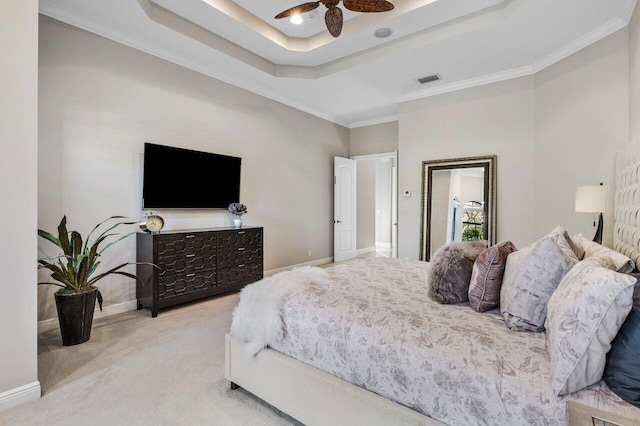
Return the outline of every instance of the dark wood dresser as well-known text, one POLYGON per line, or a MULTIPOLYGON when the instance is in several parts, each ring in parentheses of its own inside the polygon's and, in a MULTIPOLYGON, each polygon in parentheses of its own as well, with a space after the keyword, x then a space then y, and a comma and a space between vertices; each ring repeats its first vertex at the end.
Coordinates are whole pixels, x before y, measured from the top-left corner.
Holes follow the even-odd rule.
POLYGON ((165 231, 158 233, 137 233, 137 261, 154 263, 158 268, 147 265, 137 265, 137 274, 144 283, 137 282, 136 292, 139 309, 146 307, 151 309, 152 317, 156 317, 160 309, 195 300, 240 290, 246 285, 263 278, 263 228, 255 227, 254 227, 174 231, 165 231))

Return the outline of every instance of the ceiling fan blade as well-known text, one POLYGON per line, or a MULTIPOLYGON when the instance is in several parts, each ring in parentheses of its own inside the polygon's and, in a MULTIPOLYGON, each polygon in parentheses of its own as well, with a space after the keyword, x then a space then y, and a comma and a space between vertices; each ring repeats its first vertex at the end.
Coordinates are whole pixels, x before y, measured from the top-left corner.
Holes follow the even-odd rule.
POLYGON ((341 33, 343 25, 343 15, 342 10, 336 7, 332 7, 327 10, 325 17, 325 22, 328 29, 330 33, 333 37, 338 37, 341 33))
POLYGON ((385 12, 394 9, 394 5, 388 1, 384 0, 343 0, 343 4, 346 9, 356 12, 385 12))
POLYGON ((317 1, 318 2, 310 2, 299 5, 286 10, 275 16, 275 19, 280 19, 307 12, 318 8, 321 2, 317 1))

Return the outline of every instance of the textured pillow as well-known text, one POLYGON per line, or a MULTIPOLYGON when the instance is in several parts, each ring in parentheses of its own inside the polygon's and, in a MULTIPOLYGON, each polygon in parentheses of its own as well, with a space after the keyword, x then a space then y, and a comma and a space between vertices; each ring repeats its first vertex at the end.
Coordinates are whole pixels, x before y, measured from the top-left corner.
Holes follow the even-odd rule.
POLYGON ((578 262, 578 258, 563 235, 558 233, 552 233, 539 240, 531 245, 511 254, 508 258, 505 270, 500 297, 501 312, 507 326, 511 329, 519 331, 543 331, 547 312, 547 302, 566 273, 578 262))
MULTIPOLYGON (((610 389, 621 398, 627 402, 640 408, 640 293, 640 283, 636 283, 634 292, 632 309, 618 333, 608 354, 603 379, 610 389)), ((640 274, 632 274, 636 279, 640 278, 640 274)))
POLYGON ((460 303, 468 301, 468 295, 470 280, 474 262, 479 255, 486 249, 486 241, 475 241, 473 242, 456 242, 450 243, 442 247, 435 252, 431 260, 430 265, 428 289, 428 296, 435 301, 442 304, 460 303))
POLYGON ((474 262, 469 289, 469 299, 471 307, 478 312, 484 312, 492 309, 496 307, 500 304, 500 294, 507 257, 517 249, 511 241, 503 241, 483 251, 474 262))
POLYGON ((609 269, 622 273, 631 273, 635 268, 634 262, 628 257, 620 253, 588 239, 581 234, 575 234, 572 239, 585 249, 585 259, 594 257, 598 259, 603 266, 609 269))
POLYGON ((569 245, 571 249, 575 254, 577 256, 578 260, 582 260, 585 256, 585 251, 583 247, 577 242, 573 239, 565 229, 558 225, 549 235, 553 235, 560 234, 565 238, 569 245))
POLYGON ((551 364, 552 388, 556 395, 562 395, 578 391, 597 382, 602 378, 606 361, 606 355, 611 347, 611 343, 631 310, 634 287, 636 279, 629 275, 618 273, 604 267, 595 259, 588 259, 581 262, 566 275, 549 301, 546 325, 547 347, 551 364))

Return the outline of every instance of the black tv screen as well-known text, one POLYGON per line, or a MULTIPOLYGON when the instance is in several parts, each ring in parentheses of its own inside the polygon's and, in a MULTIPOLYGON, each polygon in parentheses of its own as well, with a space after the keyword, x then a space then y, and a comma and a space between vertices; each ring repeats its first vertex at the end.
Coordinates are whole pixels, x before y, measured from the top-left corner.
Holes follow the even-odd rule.
POLYGON ((148 143, 144 145, 143 197, 143 209, 226 208, 233 202, 239 202, 241 167, 241 158, 148 143))

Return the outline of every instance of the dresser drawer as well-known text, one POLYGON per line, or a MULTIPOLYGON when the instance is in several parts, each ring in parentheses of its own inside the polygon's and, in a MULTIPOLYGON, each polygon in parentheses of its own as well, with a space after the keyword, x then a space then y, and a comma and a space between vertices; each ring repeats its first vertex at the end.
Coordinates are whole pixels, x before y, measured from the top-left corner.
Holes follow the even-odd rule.
POLYGON ((158 299, 163 300, 203 291, 207 289, 214 288, 216 284, 216 272, 212 270, 199 273, 194 273, 183 275, 160 276, 158 280, 158 299))
POLYGON ((261 229, 245 229, 247 230, 229 231, 219 232, 217 242, 219 248, 229 248, 231 249, 239 247, 255 247, 262 246, 262 233, 261 229))
POLYGON ((241 247, 235 246, 233 247, 224 247, 218 249, 218 268, 224 268, 231 267, 243 264, 262 262, 262 246, 255 246, 241 247))
POLYGON ((229 268, 219 269, 217 273, 217 286, 232 286, 242 282, 251 282, 259 280, 263 277, 263 266, 262 262, 255 262, 257 263, 246 264, 242 264, 229 268))
POLYGON ((166 257, 178 258, 181 257, 187 258, 192 257, 215 258, 215 254, 217 245, 216 243, 217 239, 215 233, 194 233, 192 234, 179 234, 162 236, 157 242, 157 249, 159 261, 166 257))
POLYGON ((164 256, 158 260, 158 269, 158 277, 178 275, 186 275, 202 271, 212 270, 216 268, 216 259, 215 255, 205 256, 193 254, 195 255, 186 255, 164 256))

